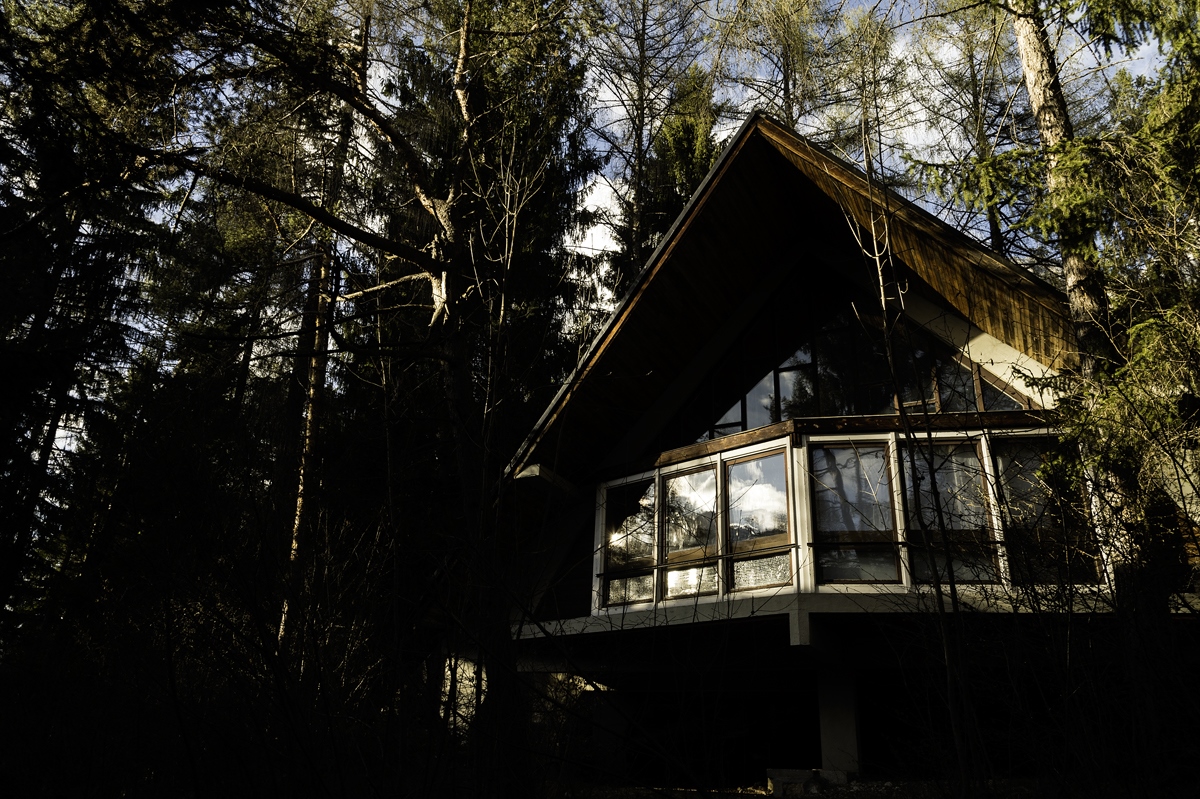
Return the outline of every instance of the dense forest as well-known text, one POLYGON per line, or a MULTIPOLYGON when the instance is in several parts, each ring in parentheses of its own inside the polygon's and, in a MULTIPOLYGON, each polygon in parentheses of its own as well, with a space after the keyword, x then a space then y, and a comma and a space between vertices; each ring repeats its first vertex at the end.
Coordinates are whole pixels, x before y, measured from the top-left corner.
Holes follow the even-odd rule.
POLYGON ((1071 477, 1093 486, 1094 508, 1122 553, 1115 602, 1133 614, 1124 679, 1139 680, 1135 770, 1179 754, 1150 733, 1159 708, 1195 701, 1194 675, 1171 670, 1173 640, 1160 619, 1188 564, 1161 555, 1164 537, 1193 529, 1200 380, 1200 18, 1191 0, 926 0, 876 4, 838 0, 447 0, 401 3, 363 0, 4 0, 0 36, 0 305, 5 373, 0 403, 0 781, 7 795, 554 795, 568 746, 529 719, 566 704, 517 667, 509 626, 525 610, 508 577, 521 571, 522 532, 506 525, 503 468, 746 114, 758 107, 1066 291, 1081 350, 1078 369, 1060 379, 1062 431, 1084 456, 1071 477))

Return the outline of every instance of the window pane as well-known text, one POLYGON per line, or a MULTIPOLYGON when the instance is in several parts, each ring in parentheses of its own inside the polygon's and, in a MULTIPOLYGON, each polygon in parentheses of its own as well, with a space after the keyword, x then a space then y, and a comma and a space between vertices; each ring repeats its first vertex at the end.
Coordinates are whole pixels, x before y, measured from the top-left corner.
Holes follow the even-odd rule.
POLYGON ((890 490, 887 478, 887 458, 885 445, 879 444, 862 446, 820 447, 813 450, 812 476, 814 492, 816 540, 821 541, 857 540, 868 541, 892 540, 893 528, 890 490))
POLYGON ((981 379, 984 409, 988 411, 1002 411, 1019 410, 1024 407, 1021 403, 1006 394, 985 380, 981 379))
POLYGON ((791 369, 779 372, 779 380, 782 397, 782 416, 787 419, 819 416, 819 405, 817 400, 816 383, 812 366, 791 369))
POLYGON ((850 545, 833 546, 821 545, 816 546, 817 577, 820 582, 896 582, 899 578, 898 560, 895 545, 863 544, 858 546, 850 545))
POLYGON ((938 572, 939 581, 948 583, 950 571, 947 567, 946 546, 950 551, 955 583, 976 582, 995 582, 998 578, 994 548, 987 545, 974 545, 956 540, 936 544, 930 549, 913 546, 909 548, 910 567, 914 580, 921 582, 932 582, 932 572, 929 555, 932 551, 934 566, 938 572))
POLYGON ((791 559, 788 554, 769 557, 735 561, 733 565, 733 590, 741 590, 776 585, 783 585, 791 582, 791 559))
POLYGON ((1004 522, 1005 547, 1012 581, 1016 585, 1077 583, 1095 583, 1099 579, 1095 544, 1078 502, 1072 502, 1073 491, 1065 485, 1052 488, 1042 479, 1043 454, 1053 443, 1043 439, 999 439, 992 443, 997 465, 1001 511, 1004 522))
POLYGON ((653 601, 654 582, 652 573, 632 576, 606 579, 606 589, 605 604, 626 604, 636 602, 653 601))
POLYGON ((605 554, 605 570, 653 565, 655 532, 655 489, 653 480, 647 479, 622 485, 609 487, 606 491, 606 506, 604 510, 606 547, 605 554))
POLYGON ((940 412, 972 412, 977 410, 974 380, 971 371, 956 361, 939 362, 937 369, 937 378, 939 393, 940 412))
POLYGON ((746 398, 746 429, 753 429, 780 421, 779 416, 776 409, 774 379, 773 371, 762 377, 746 398))
POLYGON ((699 565, 694 567, 670 570, 666 574, 665 598, 671 598, 716 593, 717 587, 717 571, 715 565, 699 565))
POLYGON ((818 369, 818 391, 822 415, 887 414, 896 412, 888 362, 882 346, 883 338, 882 318, 843 312, 832 319, 813 339, 818 369))
POLYGON ((785 455, 780 452, 764 457, 729 465, 727 475, 729 539, 732 551, 746 551, 789 544, 785 455))
POLYGON ((908 449, 903 453, 908 507, 908 536, 910 541, 921 542, 921 528, 938 541, 945 531, 988 529, 988 512, 983 471, 974 444, 964 443, 918 446, 910 453, 914 456, 910 461, 908 449))
POLYGON ((716 474, 714 468, 701 471, 664 478, 665 506, 665 549, 668 562, 715 556, 717 551, 716 522, 716 474))
POLYGON ((737 432, 744 429, 742 413, 742 401, 740 399, 715 423, 714 428, 721 431, 720 435, 725 435, 731 432, 737 432))
POLYGON ((782 370, 812 365, 813 360, 810 345, 806 343, 802 345, 780 365, 779 369, 782 370))
POLYGON ((911 409, 926 409, 931 412, 937 411, 934 399, 934 391, 936 386, 933 360, 930 353, 915 342, 907 341, 902 336, 894 342, 896 346, 897 368, 899 372, 899 399, 904 406, 911 409), (911 348, 902 347, 906 343, 911 344, 911 348), (905 348, 909 352, 905 358, 905 348))
POLYGON ((955 582, 993 582, 998 578, 994 549, 991 540, 985 477, 974 444, 960 442, 918 446, 904 451, 909 549, 909 565, 914 579, 921 582, 931 582, 936 568, 939 581, 949 581, 952 572, 955 582), (911 453, 916 465, 908 460, 911 453))
POLYGON ((1041 441, 1021 440, 995 440, 993 447, 996 457, 999 480, 1001 508, 1006 527, 1033 527, 1045 524, 1059 525, 1060 521, 1053 515, 1047 516, 1050 497, 1048 488, 1039 477, 1038 472, 1042 465, 1041 441))

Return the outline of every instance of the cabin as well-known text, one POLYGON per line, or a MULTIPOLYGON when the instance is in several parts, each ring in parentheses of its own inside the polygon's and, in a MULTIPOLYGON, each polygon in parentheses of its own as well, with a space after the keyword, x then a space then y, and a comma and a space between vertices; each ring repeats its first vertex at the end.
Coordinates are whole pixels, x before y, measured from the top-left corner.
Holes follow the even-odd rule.
POLYGON ((1097 586, 1105 566, 1089 537, 1041 477, 1041 462, 1055 446, 1046 381, 1074 363, 1075 346, 1062 292, 987 249, 760 112, 745 122, 509 465, 517 524, 530 532, 527 611, 513 626, 524 669, 575 679, 590 695, 595 717, 584 757, 598 773, 621 771, 649 783, 731 784, 747 777, 737 769, 816 769, 833 782, 909 756, 901 744, 940 688, 926 656, 939 646, 929 620, 949 610, 1008 624, 1042 586, 1097 586))

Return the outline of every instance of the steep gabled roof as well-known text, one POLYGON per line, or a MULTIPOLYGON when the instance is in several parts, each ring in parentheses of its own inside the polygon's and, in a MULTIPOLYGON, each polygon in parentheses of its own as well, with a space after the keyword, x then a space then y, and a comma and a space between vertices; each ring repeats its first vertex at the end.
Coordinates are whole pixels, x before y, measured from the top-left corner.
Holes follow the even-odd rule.
POLYGON ((600 459, 615 460, 654 433, 652 420, 670 412, 694 390, 702 374, 759 312, 785 277, 803 269, 818 282, 822 271, 843 271, 850 256, 862 260, 858 238, 886 239, 893 255, 953 313, 1038 363, 1059 369, 1074 348, 1062 293, 979 244, 763 114, 755 113, 742 126, 637 278, 632 288, 519 450, 507 473, 512 476, 535 464, 573 480, 583 475, 600 459))

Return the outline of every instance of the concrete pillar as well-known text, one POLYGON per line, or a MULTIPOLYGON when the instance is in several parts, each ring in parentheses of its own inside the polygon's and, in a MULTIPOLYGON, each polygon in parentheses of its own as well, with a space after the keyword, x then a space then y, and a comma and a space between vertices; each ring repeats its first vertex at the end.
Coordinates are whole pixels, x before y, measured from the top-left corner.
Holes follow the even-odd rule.
POLYGON ((853 678, 849 675, 830 671, 821 675, 818 680, 818 698, 823 772, 840 772, 847 775, 856 774, 859 770, 856 694, 853 678))

